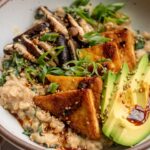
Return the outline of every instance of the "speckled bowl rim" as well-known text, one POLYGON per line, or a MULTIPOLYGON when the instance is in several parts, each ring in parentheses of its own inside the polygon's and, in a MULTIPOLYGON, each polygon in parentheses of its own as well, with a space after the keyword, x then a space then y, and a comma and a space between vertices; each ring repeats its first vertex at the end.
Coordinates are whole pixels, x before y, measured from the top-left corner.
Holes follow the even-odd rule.
MULTIPOLYGON (((0 125, 0 135, 6 140, 15 146, 18 147, 22 149, 29 150, 44 150, 44 148, 40 148, 24 141, 19 138, 15 136, 10 132, 6 129, 0 125)), ((148 140, 143 143, 139 145, 135 146, 131 148, 126 149, 129 150, 144 150, 150 147, 150 140, 148 140)), ((8 2, 10 0, 0 0, 0 8, 8 2)))
POLYGON ((40 148, 37 146, 35 146, 29 143, 24 141, 25 140, 22 140, 19 138, 15 136, 10 132, 6 129, 0 125, 0 136, 2 136, 2 138, 3 138, 7 141, 9 142, 16 147, 26 150, 44 150, 44 148, 40 148))
MULTIPOLYGON (((24 141, 13 135, 11 132, 7 131, 7 129, 6 129, 0 125, 0 135, 6 140, 15 146, 21 148, 21 149, 30 150, 44 150, 44 148, 40 148, 24 141)), ((150 147, 150 140, 147 140, 147 141, 141 144, 127 149, 128 150, 145 150, 150 147)))

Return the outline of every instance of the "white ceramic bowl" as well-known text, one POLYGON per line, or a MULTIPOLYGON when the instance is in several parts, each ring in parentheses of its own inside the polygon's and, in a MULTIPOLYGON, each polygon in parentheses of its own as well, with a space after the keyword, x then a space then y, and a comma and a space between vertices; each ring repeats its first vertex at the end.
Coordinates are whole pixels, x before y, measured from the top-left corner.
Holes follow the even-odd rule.
MULTIPOLYGON (((4 55, 3 54, 3 48, 7 43, 11 42, 13 37, 22 32, 26 30, 32 24, 34 17, 34 12, 37 7, 41 5, 45 5, 47 6, 52 10, 56 8, 57 7, 70 5, 69 4, 73 1, 69 0, 0 0, 0 56, 4 55)), ((21 133, 24 131, 14 117, 1 107, 0 108, 0 134, 5 138, 17 146, 22 148, 25 149, 36 149, 34 150, 42 149, 46 149, 34 143, 29 140, 28 137, 21 133)), ((126 8, 124 10, 131 18, 134 29, 139 29, 142 31, 150 31, 149 24, 150 26, 150 0, 123 0, 126 4, 126 8)), ((145 148, 150 146, 150 142, 146 142, 146 144, 134 149, 145 149, 145 148)), ((95 4, 100 2, 103 0, 93 0, 92 2, 95 4)), ((115 2, 119 0, 114 1, 110 0, 111 2, 115 2)))

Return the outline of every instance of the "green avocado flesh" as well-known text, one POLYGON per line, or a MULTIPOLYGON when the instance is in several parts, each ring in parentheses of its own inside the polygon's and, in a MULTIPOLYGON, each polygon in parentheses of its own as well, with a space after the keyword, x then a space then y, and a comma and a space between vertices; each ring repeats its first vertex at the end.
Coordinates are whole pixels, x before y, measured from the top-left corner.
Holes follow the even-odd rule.
POLYGON ((127 64, 124 64, 121 71, 117 76, 117 80, 114 74, 108 75, 106 79, 106 89, 105 87, 103 91, 102 104, 102 118, 104 118, 103 123, 102 130, 104 134, 115 142, 121 145, 127 146, 131 146, 137 144, 147 136, 150 134, 150 118, 149 114, 146 110, 150 111, 149 100, 150 79, 150 69, 148 57, 147 55, 144 55, 138 64, 136 69, 135 69, 134 73, 129 71, 128 66, 127 64), (145 116, 145 112, 148 116, 146 119, 145 116), (106 114, 104 115, 105 110, 107 112, 107 116, 106 114), (110 82, 111 82, 110 86, 108 86, 110 82))
POLYGON ((108 105, 113 91, 114 85, 116 78, 116 74, 112 73, 114 72, 109 71, 105 80, 104 85, 103 91, 102 94, 102 98, 101 109, 101 113, 103 116, 105 112, 108 105))

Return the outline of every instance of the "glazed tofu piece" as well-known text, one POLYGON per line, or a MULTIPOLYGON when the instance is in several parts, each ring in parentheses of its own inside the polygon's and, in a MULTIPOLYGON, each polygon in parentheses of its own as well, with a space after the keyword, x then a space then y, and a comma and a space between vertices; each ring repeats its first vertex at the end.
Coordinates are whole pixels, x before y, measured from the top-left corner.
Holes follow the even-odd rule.
POLYGON ((87 56, 93 61, 97 61, 103 58, 107 58, 112 60, 111 61, 106 63, 107 68, 115 72, 117 72, 121 69, 122 65, 124 62, 128 63, 129 67, 131 70, 135 67, 136 61, 134 49, 134 37, 132 33, 129 29, 124 28, 120 28, 114 30, 102 33, 102 35, 111 39, 111 41, 107 43, 100 45, 93 46, 89 48, 85 48, 80 50, 79 53, 79 57, 82 58, 87 57, 87 56))
POLYGON ((98 115, 100 111, 99 109, 100 103, 100 97, 102 90, 102 81, 100 77, 81 77, 65 76, 61 76, 47 75, 47 79, 51 82, 55 82, 59 84, 59 90, 62 91, 66 91, 80 89, 87 89, 87 88, 92 90, 93 93, 95 98, 94 101, 95 107, 98 115))
POLYGON ((66 76, 59 76, 51 75, 47 75, 47 79, 51 82, 55 82, 59 84, 59 90, 61 91, 65 91, 78 89, 78 86, 80 82, 81 81, 86 77, 80 77, 66 76))
POLYGON ((107 64, 108 69, 110 69, 114 71, 114 72, 118 72, 121 68, 122 65, 120 57, 119 50, 116 43, 114 42, 110 42, 100 45, 93 46, 89 48, 85 48, 80 50, 79 52, 79 56, 80 58, 89 57, 90 60, 93 61, 97 61, 104 58, 110 59, 112 61, 108 61, 107 64))
POLYGON ((134 49, 134 44, 135 42, 133 33, 128 29, 126 28, 120 28, 118 29, 117 29, 103 33, 103 35, 107 37, 112 39, 112 41, 116 43, 118 47, 120 55, 120 57, 122 61, 122 63, 125 62, 127 62, 129 66, 130 69, 133 69, 134 68, 136 63, 136 59, 134 49))
POLYGON ((45 96, 38 96, 34 97, 34 101, 36 105, 45 110, 50 112, 52 114, 64 121, 75 131, 80 134, 89 138, 95 140, 100 138, 100 131, 99 122, 97 117, 96 110, 94 103, 94 97, 93 93, 91 89, 81 89, 79 90, 75 90, 63 92, 60 92, 58 93, 45 96))

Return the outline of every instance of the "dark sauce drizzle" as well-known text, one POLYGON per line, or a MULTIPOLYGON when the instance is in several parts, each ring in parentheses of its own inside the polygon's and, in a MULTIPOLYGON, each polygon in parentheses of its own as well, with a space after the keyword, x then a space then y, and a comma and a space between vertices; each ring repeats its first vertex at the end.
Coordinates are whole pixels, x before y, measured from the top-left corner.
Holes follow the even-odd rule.
POLYGON ((128 121, 136 125, 137 126, 139 126, 145 123, 147 120, 149 116, 150 110, 150 99, 148 105, 145 109, 138 105, 135 105, 135 108, 133 109, 132 110, 128 117, 127 118, 128 121))

